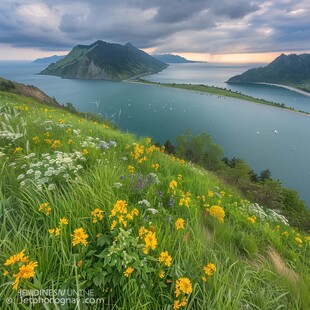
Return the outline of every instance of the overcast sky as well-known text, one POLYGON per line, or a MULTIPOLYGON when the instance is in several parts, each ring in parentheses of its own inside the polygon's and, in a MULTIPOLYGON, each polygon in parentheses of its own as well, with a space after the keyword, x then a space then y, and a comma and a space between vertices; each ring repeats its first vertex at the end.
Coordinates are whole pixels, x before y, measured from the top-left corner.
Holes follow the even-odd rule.
POLYGON ((123 44, 129 42, 149 52, 181 54, 193 59, 211 60, 240 59, 250 59, 260 61, 264 55, 276 55, 282 52, 294 52, 298 53, 310 51, 310 0, 278 0, 262 1, 240 0, 86 0, 77 1, 71 0, 0 0, 0 59, 28 59, 55 54, 64 54, 77 44, 89 44, 99 39, 123 44))

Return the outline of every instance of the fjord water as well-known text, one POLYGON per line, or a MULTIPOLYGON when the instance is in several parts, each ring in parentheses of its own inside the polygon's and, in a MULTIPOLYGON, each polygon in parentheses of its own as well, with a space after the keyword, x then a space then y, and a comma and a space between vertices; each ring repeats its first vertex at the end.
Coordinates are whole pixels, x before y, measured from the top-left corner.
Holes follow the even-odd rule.
MULTIPOLYGON (((184 90, 139 84, 104 81, 74 80, 67 80, 56 77, 35 75, 42 67, 32 64, 6 64, 0 63, 0 75, 23 83, 32 84, 40 88, 48 94, 55 97, 60 103, 72 102, 79 110, 102 114, 113 119, 122 130, 133 132, 141 136, 150 136, 156 141, 163 142, 167 139, 172 139, 184 132, 184 128, 191 128, 193 133, 207 132, 211 135, 214 141, 223 147, 227 156, 244 158, 257 172, 263 169, 270 168, 273 178, 281 180, 286 187, 298 190, 301 196, 310 207, 310 117, 302 114, 281 109, 240 100, 197 93, 184 90)), ((227 70, 221 72, 214 69, 215 79, 213 83, 221 83, 219 76, 224 75, 227 70)), ((303 105, 309 103, 309 98, 305 97, 303 105)), ((285 92, 285 89, 278 89, 285 92)))

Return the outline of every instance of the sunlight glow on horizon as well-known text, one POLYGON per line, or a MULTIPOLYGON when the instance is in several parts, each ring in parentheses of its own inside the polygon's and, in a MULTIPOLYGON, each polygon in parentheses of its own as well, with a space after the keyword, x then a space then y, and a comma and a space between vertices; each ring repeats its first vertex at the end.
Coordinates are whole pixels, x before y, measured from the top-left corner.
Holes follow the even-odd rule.
MULTIPOLYGON (((194 53, 171 52, 171 54, 178 55, 185 58, 189 60, 198 61, 213 63, 228 63, 232 64, 253 63, 269 63, 281 54, 288 54, 297 53, 295 54, 309 53, 310 51, 306 51, 273 52, 259 53, 247 53, 225 54, 194 53)), ((69 50, 57 51, 42 51, 38 49, 30 48, 18 48, 12 47, 8 44, 0 44, 0 60, 5 61, 5 60, 10 61, 18 60, 21 61, 32 61, 38 58, 47 57, 55 55, 65 55, 69 53, 69 50)), ((155 49, 153 48, 141 49, 148 53, 152 54, 155 49)))

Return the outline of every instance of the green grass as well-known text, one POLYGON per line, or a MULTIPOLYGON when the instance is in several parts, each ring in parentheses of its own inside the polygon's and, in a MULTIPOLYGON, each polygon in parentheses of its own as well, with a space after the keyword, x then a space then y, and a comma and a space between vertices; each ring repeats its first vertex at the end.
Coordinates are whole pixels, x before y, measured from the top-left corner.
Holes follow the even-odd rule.
MULTIPOLYGON (((7 132, 0 139, 0 273, 9 272, 1 277, 0 302, 2 309, 100 309, 172 309, 174 301, 178 299, 175 294, 176 281, 180 278, 189 278, 192 286, 191 293, 187 295, 187 309, 309 309, 310 270, 309 265, 310 244, 303 233, 281 223, 257 219, 253 225, 247 219, 251 214, 246 210, 249 203, 236 190, 221 183, 215 175, 198 167, 167 155, 147 141, 95 122, 89 121, 61 109, 56 109, 17 95, 0 92, 0 133, 7 132), (76 305, 71 300, 63 301, 55 299, 53 304, 21 304, 20 295, 23 289, 42 290, 74 290, 82 293, 91 291, 93 298, 103 298, 90 306, 85 304, 76 305), (5 266, 6 259, 24 250, 30 261, 39 263, 32 277, 21 279, 17 291, 12 285, 23 262, 5 266), (118 200, 125 200, 127 204, 127 214, 136 208, 140 214, 127 219, 127 225, 122 224, 122 219, 111 216, 111 212, 118 200), (144 254, 145 237, 139 238, 139 229, 143 226, 150 232, 156 232, 157 246, 144 254), (274 264, 268 251, 272 247, 278 252, 283 264, 297 275, 297 281, 291 278, 274 264), (213 205, 220 205, 225 211, 224 223, 220 223, 205 210, 213 205), (88 236, 86 247, 82 244, 72 245, 74 231, 82 227, 88 236), (172 258, 172 266, 166 266, 158 262, 159 253, 167 251, 172 258), (216 271, 204 282, 201 278, 204 274, 203 269, 210 262, 216 266, 216 271), (97 208, 103 211, 103 219, 93 224, 92 211, 97 208), (174 223, 179 218, 185 219, 184 229, 177 230, 174 223), (41 203, 48 203, 51 210, 49 214, 39 210, 41 203), (189 206, 179 206, 180 198, 190 197, 189 206), (106 148, 98 148, 99 141, 114 141, 106 148), (67 156, 64 160, 53 161, 57 151, 67 156), (128 266, 135 270, 128 278, 123 275, 128 266), (59 236, 52 235, 49 230, 61 227, 59 236), (48 176, 43 186, 38 185, 43 173, 48 176), (168 189, 171 180, 177 180, 177 187, 168 189), (68 221, 68 225, 60 225, 59 220, 65 217, 68 221), (38 166, 40 161, 53 168, 48 171, 48 167, 38 166), (112 231, 111 225, 114 218, 118 223, 112 231), (298 236, 303 242, 300 248, 296 240, 298 236), (134 173, 129 172, 128 165, 134 166, 134 173), (139 155, 137 144, 144 147, 139 155), (156 172, 152 164, 160 164, 156 172), (165 271, 163 278, 158 277, 161 271, 165 271), (75 154, 72 161, 67 157, 71 154, 75 154), (50 184, 54 184, 52 190, 47 189, 50 184), (283 235, 284 230, 288 232, 288 236, 283 235), (144 199, 151 205, 146 206, 144 199), (14 134, 16 139, 9 138, 14 134)), ((82 303, 86 299, 80 296, 82 303)))

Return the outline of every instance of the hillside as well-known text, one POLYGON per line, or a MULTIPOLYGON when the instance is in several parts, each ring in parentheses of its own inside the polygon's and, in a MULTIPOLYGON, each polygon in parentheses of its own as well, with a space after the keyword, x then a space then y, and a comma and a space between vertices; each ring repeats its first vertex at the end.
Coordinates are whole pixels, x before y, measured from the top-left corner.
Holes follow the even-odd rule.
POLYGON ((26 97, 35 99, 39 101, 56 107, 60 107, 60 106, 55 99, 50 97, 38 88, 32 85, 27 85, 8 80, 1 77, 0 78, 0 91, 4 91, 13 93, 25 96, 26 97))
POLYGON ((134 78, 145 75, 156 73, 166 68, 167 65, 157 60, 151 56, 128 43, 124 45, 109 43, 101 41, 97 41, 88 46, 84 45, 76 45, 67 56, 55 63, 50 65, 39 74, 59 76, 65 78, 88 79, 119 80, 134 78))
POLYGON ((309 91, 310 79, 310 54, 306 54, 296 55, 297 54, 286 55, 282 54, 269 64, 265 67, 254 68, 247 71, 240 75, 235 76, 229 79, 226 83, 247 83, 260 82, 276 84, 280 84, 292 86, 295 86, 301 89, 309 91))
POLYGON ((48 57, 38 58, 33 61, 33 63, 48 64, 54 63, 65 57, 66 56, 62 56, 55 55, 48 57))
POLYGON ((82 309, 225 309, 229 310, 250 309, 309 309, 310 269, 310 237, 287 224, 286 219, 275 211, 268 210, 246 200, 233 188, 220 182, 213 173, 165 153, 163 148, 155 146, 150 138, 141 139, 113 128, 108 120, 85 119, 64 109, 51 107, 23 96, 0 91, 0 196, 0 235, 1 309, 20 309, 20 304, 29 309, 29 300, 34 303, 33 309, 43 309, 43 297, 56 308, 77 309, 83 303, 82 309), (30 299, 31 293, 38 298, 30 299))
POLYGON ((168 54, 154 54, 153 57, 165 63, 194 63, 197 61, 192 61, 178 55, 168 54))

